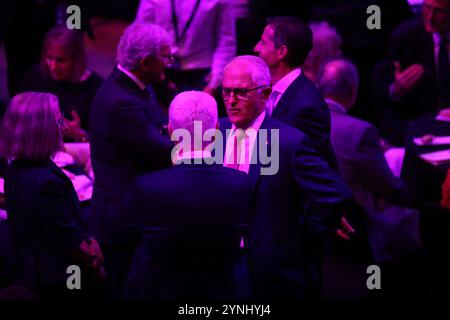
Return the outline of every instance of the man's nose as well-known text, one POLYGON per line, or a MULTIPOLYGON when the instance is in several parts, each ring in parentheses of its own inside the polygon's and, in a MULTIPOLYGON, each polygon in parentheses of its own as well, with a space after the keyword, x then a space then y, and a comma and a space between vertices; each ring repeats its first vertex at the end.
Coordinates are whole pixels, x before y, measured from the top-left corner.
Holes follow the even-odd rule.
POLYGON ((54 61, 50 61, 49 64, 49 69, 54 70, 56 67, 56 62, 54 61))
POLYGON ((235 104, 236 104, 238 100, 235 92, 233 90, 230 94, 229 101, 229 103, 234 105, 235 104))

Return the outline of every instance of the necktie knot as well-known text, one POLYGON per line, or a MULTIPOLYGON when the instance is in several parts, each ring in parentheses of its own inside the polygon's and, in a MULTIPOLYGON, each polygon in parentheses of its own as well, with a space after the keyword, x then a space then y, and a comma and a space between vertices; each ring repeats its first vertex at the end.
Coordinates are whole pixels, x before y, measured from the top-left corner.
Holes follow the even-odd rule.
POLYGON ((276 105, 276 101, 278 97, 279 93, 278 91, 272 91, 266 104, 266 112, 270 115, 271 115, 276 105))

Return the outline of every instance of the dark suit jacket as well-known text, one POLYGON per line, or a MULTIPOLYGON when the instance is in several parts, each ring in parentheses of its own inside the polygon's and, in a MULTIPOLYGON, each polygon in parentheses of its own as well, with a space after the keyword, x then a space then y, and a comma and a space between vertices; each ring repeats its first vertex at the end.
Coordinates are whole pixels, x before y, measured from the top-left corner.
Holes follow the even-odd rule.
POLYGON ((142 90, 126 75, 115 67, 112 73, 103 83, 94 99, 90 113, 90 138, 92 162, 95 178, 93 197, 92 201, 91 228, 97 239, 103 242, 108 241, 112 225, 112 219, 117 214, 120 204, 130 185, 138 175, 165 167, 170 165, 171 141, 161 133, 162 125, 159 110, 154 98, 149 95, 147 90, 142 90))
MULTIPOLYGON (((276 152, 271 130, 279 130, 279 171, 273 175, 261 175, 259 170, 263 167, 258 155, 258 164, 251 164, 249 174, 252 184, 252 216, 248 239, 249 259, 249 269, 255 296, 261 298, 304 298, 309 251, 316 246, 324 236, 330 234, 338 225, 341 215, 341 209, 349 196, 349 192, 338 176, 317 153, 311 145, 308 138, 301 132, 266 116, 260 128, 268 130, 266 145, 270 152, 276 152), (305 199, 315 204, 314 211, 305 209, 305 199)), ((230 129, 231 125, 228 119, 221 119, 221 130, 230 129)), ((264 139, 259 130, 258 139, 264 139)))
POLYGON ((78 197, 69 178, 50 160, 36 162, 21 160, 15 160, 9 165, 5 178, 5 184, 6 206, 13 250, 17 260, 16 269, 18 282, 33 288, 58 284, 65 284, 67 279, 66 268, 72 264, 79 264, 69 255, 79 247, 84 237, 84 229, 81 222, 78 197))
POLYGON ((233 270, 239 250, 242 229, 249 217, 250 193, 250 184, 247 176, 243 173, 217 164, 213 165, 182 164, 165 170, 144 175, 138 178, 125 200, 125 208, 116 237, 122 241, 132 241, 140 243, 133 262, 126 286, 125 297, 133 299, 171 299, 175 298, 230 299, 234 297, 235 284, 233 270))
POLYGON ((385 99, 387 106, 382 124, 387 128, 382 130, 389 132, 389 137, 395 143, 403 143, 404 135, 410 121, 416 118, 426 112, 437 108, 437 85, 433 37, 431 33, 427 33, 424 27, 422 18, 407 21, 396 28, 391 37, 389 46, 388 59, 388 72, 382 85, 385 99), (395 101, 390 98, 389 87, 394 81, 394 62, 398 60, 403 70, 415 63, 421 64, 424 68, 424 73, 420 82, 416 88, 406 95, 399 101, 395 101))
POLYGON ((340 174, 351 189, 357 203, 365 209, 367 216, 367 230, 375 259, 379 262, 410 252, 418 247, 418 212, 407 208, 408 200, 408 192, 405 184, 391 172, 382 150, 376 128, 368 123, 345 114, 335 103, 330 101, 329 103, 332 119, 331 140, 337 157, 340 174))
POLYGON ((272 114, 272 117, 301 131, 308 136, 314 147, 317 151, 328 163, 332 168, 336 168, 336 163, 335 156, 330 143, 330 115, 326 104, 321 94, 315 84, 306 77, 302 71, 300 76, 290 85, 277 104, 272 114))

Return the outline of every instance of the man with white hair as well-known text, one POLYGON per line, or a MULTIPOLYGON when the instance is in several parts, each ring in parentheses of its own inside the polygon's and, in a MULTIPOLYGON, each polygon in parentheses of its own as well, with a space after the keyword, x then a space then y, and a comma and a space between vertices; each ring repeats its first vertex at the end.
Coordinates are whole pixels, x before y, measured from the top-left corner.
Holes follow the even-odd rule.
POLYGON ((307 289, 310 283, 318 283, 309 277, 315 277, 319 270, 314 268, 314 273, 307 269, 314 267, 311 263, 309 251, 319 252, 324 239, 333 233, 339 223, 343 207, 349 194, 346 187, 337 175, 317 153, 306 135, 300 131, 269 117, 265 110, 265 104, 271 92, 269 68, 263 60, 255 56, 240 56, 235 58, 225 67, 222 93, 229 119, 223 119, 220 124, 221 130, 231 129, 227 138, 224 164, 249 174, 252 184, 252 217, 246 244, 249 255, 249 272, 252 284, 253 294, 258 298, 279 298, 298 299, 305 298, 307 289), (279 170, 273 174, 263 174, 263 168, 268 166, 259 151, 264 146, 277 161, 279 170), (229 161, 231 148, 249 155, 237 157, 238 164, 229 161), (308 201, 315 204, 314 210, 307 210, 304 205, 308 201), (248 159, 256 160, 249 163, 248 159))
MULTIPOLYGON (((233 299, 238 298, 235 293, 243 294, 235 285, 242 286, 244 273, 234 274, 235 263, 238 259, 241 230, 247 221, 250 203, 250 184, 246 174, 217 164, 201 163, 212 156, 205 145, 192 143, 192 150, 184 150, 182 154, 173 159, 176 164, 171 168, 147 174, 139 177, 131 188, 124 202, 124 210, 119 223, 120 228, 116 238, 140 244, 135 256, 128 278, 124 298, 133 299, 233 299)), ((194 126, 201 125, 199 133, 203 136, 206 130, 216 130, 218 113, 215 100, 205 92, 189 91, 176 96, 169 107, 169 131, 172 135, 172 139, 186 133, 194 136, 194 126)))
MULTIPOLYGON (((166 32, 158 26, 146 24, 132 24, 125 31, 118 46, 117 55, 117 65, 99 89, 94 99, 90 113, 90 138, 92 163, 95 177, 90 224, 91 231, 103 245, 108 259, 108 252, 115 252, 106 263, 112 282, 116 282, 114 268, 128 259, 120 256, 119 252, 126 256, 127 249, 114 247, 111 241, 111 232, 115 229, 114 218, 118 213, 120 204, 130 185, 138 175, 170 166, 170 152, 172 145, 168 137, 162 134, 163 125, 158 106, 152 91, 151 84, 164 80, 164 69, 170 61, 171 50, 166 32)), ((111 290, 117 293, 122 290, 112 283, 111 290)))

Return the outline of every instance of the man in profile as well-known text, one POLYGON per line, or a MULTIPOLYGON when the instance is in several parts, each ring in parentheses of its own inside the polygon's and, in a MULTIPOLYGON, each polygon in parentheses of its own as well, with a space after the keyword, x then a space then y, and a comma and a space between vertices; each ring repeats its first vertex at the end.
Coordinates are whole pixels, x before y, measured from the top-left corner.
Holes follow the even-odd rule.
POLYGON ((270 74, 269 69, 263 60, 254 56, 237 56, 225 67, 222 93, 229 118, 221 121, 221 130, 226 131, 225 166, 248 173, 252 184, 252 216, 246 245, 249 253, 249 273, 255 298, 302 299, 319 290, 316 278, 320 272, 318 263, 311 263, 310 251, 315 251, 319 255, 322 251, 322 245, 338 226, 349 193, 342 181, 319 155, 305 134, 268 116, 265 110, 265 104, 270 94, 270 74), (267 165, 260 148, 270 150, 273 161, 277 162, 276 171, 266 174, 267 165), (314 204, 314 210, 307 210, 302 198, 314 204))
POLYGON ((296 17, 274 17, 265 28, 261 38, 254 48, 254 52, 268 65, 271 77, 272 91, 267 101, 266 110, 268 115, 303 132, 308 137, 319 154, 332 168, 336 168, 336 162, 330 141, 330 113, 322 96, 314 83, 306 77, 305 73, 301 68, 312 48, 313 41, 311 28, 296 17))
POLYGON ((130 248, 118 247, 111 242, 111 236, 116 226, 114 218, 118 215, 120 204, 130 185, 138 175, 170 166, 170 152, 172 145, 168 137, 162 134, 163 124, 160 112, 151 85, 163 81, 165 66, 170 63, 171 50, 166 32, 158 26, 147 24, 132 24, 125 31, 118 46, 117 55, 118 64, 104 82, 95 96, 90 113, 90 141, 92 162, 95 178, 90 219, 90 230, 100 242, 105 250, 105 263, 110 282, 110 290, 114 296, 122 291, 122 285, 131 253, 130 248))

